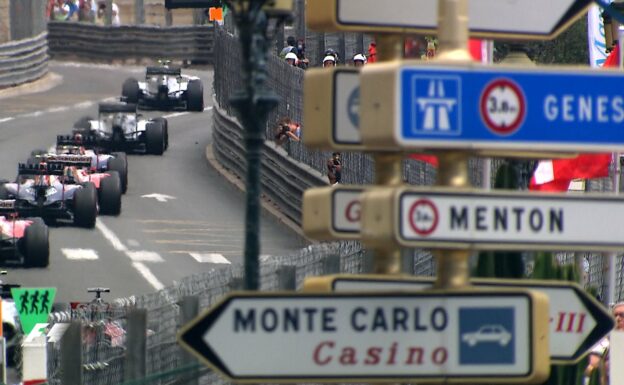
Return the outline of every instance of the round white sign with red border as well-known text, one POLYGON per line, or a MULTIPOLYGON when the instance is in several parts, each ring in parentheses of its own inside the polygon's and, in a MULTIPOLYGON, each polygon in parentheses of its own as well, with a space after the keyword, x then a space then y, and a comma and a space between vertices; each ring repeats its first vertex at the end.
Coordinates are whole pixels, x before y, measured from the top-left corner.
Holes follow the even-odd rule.
POLYGON ((479 104, 481 116, 484 123, 494 134, 507 136, 515 133, 520 127, 524 121, 526 116, 526 99, 521 89, 516 83, 509 79, 499 78, 488 83, 484 89, 481 95, 479 104))
POLYGON ((439 215, 438 210, 434 203, 431 200, 423 198, 413 203, 409 211, 409 224, 413 231, 419 235, 424 236, 428 236, 436 230, 439 222, 439 215))

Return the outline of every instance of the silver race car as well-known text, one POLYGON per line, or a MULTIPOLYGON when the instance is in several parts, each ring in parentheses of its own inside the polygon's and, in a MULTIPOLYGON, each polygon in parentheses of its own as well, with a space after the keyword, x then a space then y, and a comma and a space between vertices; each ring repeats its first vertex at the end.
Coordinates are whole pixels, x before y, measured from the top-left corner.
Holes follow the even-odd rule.
POLYGON ((89 182, 81 184, 69 183, 68 177, 64 175, 65 167, 60 165, 36 164, 19 164, 17 181, 13 183, 9 182, 0 184, 0 199, 14 200, 14 210, 20 217, 41 217, 47 222, 54 222, 58 220, 67 220, 72 221, 74 225, 87 228, 94 228, 98 210, 98 198, 95 186, 89 182))
POLYGON ((168 146, 168 123, 166 119, 160 117, 151 119, 147 119, 137 112, 137 105, 120 102, 113 103, 99 103, 98 119, 83 117, 74 124, 73 135, 93 136, 97 144, 93 147, 106 152, 118 151, 129 152, 137 151, 161 156, 168 146))
POLYGON ((150 66, 146 68, 145 81, 139 81, 134 78, 129 78, 123 83, 122 90, 122 100, 131 103, 136 103, 140 108, 160 110, 167 110, 178 109, 201 112, 204 108, 203 91, 203 85, 200 79, 194 76, 182 75, 180 67, 170 67, 166 61, 165 64, 160 66, 150 66))

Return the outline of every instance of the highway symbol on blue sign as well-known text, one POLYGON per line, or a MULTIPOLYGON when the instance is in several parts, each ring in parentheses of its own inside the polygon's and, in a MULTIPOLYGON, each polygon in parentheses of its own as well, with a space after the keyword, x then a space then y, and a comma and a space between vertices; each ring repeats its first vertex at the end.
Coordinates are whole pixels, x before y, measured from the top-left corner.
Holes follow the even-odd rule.
POLYGON ((393 148, 420 149, 505 150, 571 152, 624 151, 624 75, 621 71, 553 69, 523 69, 515 67, 485 67, 479 66, 463 67, 402 64, 378 69, 364 69, 362 73, 362 132, 364 145, 393 148), (388 72, 393 74, 394 81, 386 81, 388 72), (392 100, 388 100, 388 95, 394 95, 394 107, 392 100), (384 129, 382 121, 391 127, 384 129), (384 91, 384 87, 393 89, 384 91))
POLYGON ((489 291, 468 289, 460 292, 431 291, 418 293, 332 293, 320 294, 298 293, 234 293, 183 329, 178 336, 180 343, 210 366, 238 382, 288 381, 293 382, 382 382, 465 383, 471 380, 481 383, 540 383, 547 377, 549 364, 548 353, 538 345, 547 342, 548 299, 542 294, 525 290, 489 291), (241 345, 245 356, 253 359, 241 359, 241 345), (467 357, 479 353, 479 358, 467 357))

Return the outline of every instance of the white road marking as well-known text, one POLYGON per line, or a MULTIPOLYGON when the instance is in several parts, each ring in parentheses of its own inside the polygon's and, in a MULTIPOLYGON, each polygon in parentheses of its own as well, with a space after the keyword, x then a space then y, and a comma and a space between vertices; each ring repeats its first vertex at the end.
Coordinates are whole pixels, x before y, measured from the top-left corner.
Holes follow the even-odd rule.
POLYGON ((197 262, 202 263, 225 264, 231 264, 231 262, 221 254, 215 253, 204 253, 206 254, 198 253, 189 253, 191 257, 195 259, 197 262))
POLYGON ((73 107, 79 109, 88 108, 94 105, 95 103, 92 101, 84 101, 86 102, 81 102, 74 105, 73 107))
POLYGON ((157 290, 161 290, 164 286, 149 269, 149 268, 142 263, 143 262, 160 262, 164 260, 156 253, 144 251, 129 251, 127 248, 115 234, 98 218, 96 221, 96 227, 117 251, 123 252, 133 261, 132 265, 146 280, 149 284, 157 290), (141 259, 141 263, 136 261, 141 259))
POLYGON ((140 243, 136 240, 132 239, 128 239, 127 242, 129 246, 136 248, 140 247, 140 243))
POLYGON ((157 200, 159 202, 167 202, 167 200, 172 200, 177 198, 175 197, 164 194, 154 193, 150 194, 148 194, 140 196, 143 198, 153 198, 157 200))
POLYGON ((213 106, 209 106, 205 107, 203 111, 208 111, 213 109, 213 106))
POLYGON ((49 108, 44 111, 46 113, 50 113, 63 112, 69 110, 70 107, 65 106, 62 106, 58 107, 53 107, 49 108))
POLYGON ((140 262, 133 262, 133 267, 138 270, 141 275, 150 283, 154 289, 158 291, 163 289, 164 285, 157 279, 147 266, 140 262))
POLYGON ((176 113, 169 114, 167 115, 163 115, 162 117, 167 119, 176 117, 181 116, 183 116, 189 114, 188 112, 178 112, 176 113))
POLYGON ((92 249, 86 249, 78 248, 74 249, 66 248, 62 248, 61 250, 68 260, 96 260, 99 258, 97 252, 92 249))
POLYGON ((13 120, 16 118, 13 117, 6 117, 8 118, 4 118, 0 119, 0 123, 1 123, 13 120))
POLYGON ((155 252, 147 251, 126 251, 126 255, 134 262, 164 262, 163 258, 159 254, 155 252))
POLYGON ((261 255, 260 254, 259 259, 262 262, 266 262, 272 258, 272 256, 270 255, 261 255))
POLYGON ((36 111, 34 112, 20 115, 17 117, 22 117, 22 118, 26 117, 27 118, 33 117, 37 117, 43 114, 45 112, 43 111, 36 111))
POLYGON ((96 221, 96 228, 101 232, 105 239, 107 239, 117 251, 126 252, 127 250, 126 246, 122 243, 120 239, 98 218, 96 221))

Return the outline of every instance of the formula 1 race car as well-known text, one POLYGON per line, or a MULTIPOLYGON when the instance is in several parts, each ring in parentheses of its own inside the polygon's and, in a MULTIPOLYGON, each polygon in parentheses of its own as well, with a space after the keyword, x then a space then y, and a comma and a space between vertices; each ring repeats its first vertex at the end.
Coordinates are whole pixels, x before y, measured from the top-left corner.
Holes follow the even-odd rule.
POLYGON ((49 240, 48 229, 41 218, 37 218, 17 219, 16 202, 14 199, 4 199, 0 201, 0 255, 3 262, 16 263, 26 267, 46 267, 49 263, 49 240))
POLYGON ((180 67, 171 67, 167 64, 159 66, 151 66, 146 68, 145 81, 140 82, 134 78, 129 78, 123 83, 122 90, 122 100, 131 103, 136 103, 142 108, 161 110, 180 109, 184 110, 201 112, 204 108, 203 91, 203 85, 200 79, 194 76, 182 75, 180 67))
MULTIPOLYGON (((91 159, 90 169, 100 172, 113 171, 118 172, 121 180, 122 193, 126 194, 128 182, 128 165, 126 153, 122 152, 114 152, 108 153, 98 149, 95 136, 69 135, 57 135, 56 155, 78 155, 89 156, 91 159)), ((45 154, 45 151, 35 150, 30 154, 33 156, 45 154)))
POLYGON ((60 165, 42 164, 37 165, 20 163, 18 167, 18 174, 16 182, 0 184, 0 199, 10 199, 15 200, 14 209, 20 217, 41 217, 47 222, 54 222, 58 220, 71 220, 75 226, 87 228, 94 228, 98 209, 97 204, 98 200, 95 186, 89 182, 82 184, 70 183, 64 173, 64 167, 60 165))
POLYGON ((106 215, 119 215, 121 212, 121 200, 122 192, 121 181, 118 171, 113 171, 99 172, 91 168, 92 159, 89 155, 59 154, 42 154, 29 158, 28 163, 35 165, 43 163, 50 165, 57 165, 63 168, 64 182, 68 184, 73 183, 83 184, 91 182, 97 190, 98 194, 99 213, 106 215))
POLYGON ((88 117, 83 117, 74 124, 73 134, 80 134, 84 136, 93 135, 97 144, 97 148, 108 152, 117 151, 131 152, 140 151, 148 154, 161 155, 168 148, 168 123, 166 119, 162 118, 145 119, 142 115, 137 114, 136 104, 118 103, 103 103, 99 104, 98 120, 94 120, 88 117))

